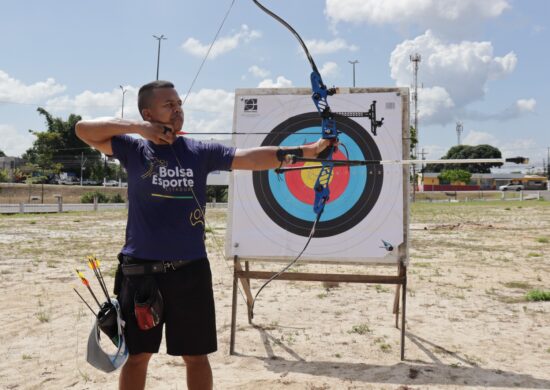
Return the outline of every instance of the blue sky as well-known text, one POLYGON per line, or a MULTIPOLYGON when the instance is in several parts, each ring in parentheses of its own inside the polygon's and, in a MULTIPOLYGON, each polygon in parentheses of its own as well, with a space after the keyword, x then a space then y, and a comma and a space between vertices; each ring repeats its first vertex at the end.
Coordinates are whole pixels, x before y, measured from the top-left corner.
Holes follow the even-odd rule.
MULTIPOLYGON (((296 28, 308 45, 327 85, 352 86, 352 68, 348 60, 356 60, 356 85, 363 87, 412 85, 412 73, 409 55, 416 52, 422 55, 419 72, 420 146, 427 152, 426 159, 438 158, 457 142, 455 129, 458 119, 464 124, 463 144, 487 143, 499 147, 505 156, 527 155, 540 167, 550 145, 548 79, 550 56, 548 49, 550 2, 543 0, 281 0, 264 2, 296 28)), ((174 81, 181 95, 185 94, 222 19, 232 0, 84 1, 55 0, 3 2, 0 17, 0 148, 9 155, 19 155, 32 145, 33 137, 27 129, 43 130, 45 125, 35 109, 40 105, 59 117, 74 113, 84 117, 121 116, 121 84, 126 90, 124 116, 137 119, 136 94, 138 87, 156 77, 157 41, 151 36, 164 34, 168 39, 162 42, 159 78, 174 81)), ((266 15, 249 0, 236 0, 218 40, 185 105, 187 131, 231 131, 235 88, 276 87, 308 87, 310 68, 295 39, 285 28, 266 15)))

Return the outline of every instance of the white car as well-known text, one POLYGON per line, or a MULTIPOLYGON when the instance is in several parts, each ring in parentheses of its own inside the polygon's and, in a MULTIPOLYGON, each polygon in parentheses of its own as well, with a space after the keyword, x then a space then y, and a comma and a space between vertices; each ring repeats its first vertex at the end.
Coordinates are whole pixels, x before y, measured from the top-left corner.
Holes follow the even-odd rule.
POLYGON ((502 191, 509 191, 507 190, 514 191, 520 191, 524 190, 524 186, 521 184, 514 184, 510 183, 505 185, 499 186, 499 190, 502 191))
POLYGON ((106 186, 115 187, 119 186, 119 182, 116 180, 109 180, 107 181, 102 185, 106 186))

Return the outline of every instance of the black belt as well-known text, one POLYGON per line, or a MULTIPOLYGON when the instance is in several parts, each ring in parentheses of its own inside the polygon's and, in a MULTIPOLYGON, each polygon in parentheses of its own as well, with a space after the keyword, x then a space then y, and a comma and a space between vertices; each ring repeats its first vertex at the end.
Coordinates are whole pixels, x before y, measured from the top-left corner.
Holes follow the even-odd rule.
POLYGON ((176 270, 199 260, 185 260, 163 261, 150 261, 137 259, 123 254, 121 257, 122 262, 121 266, 123 274, 126 276, 133 276, 150 274, 163 273, 176 270))

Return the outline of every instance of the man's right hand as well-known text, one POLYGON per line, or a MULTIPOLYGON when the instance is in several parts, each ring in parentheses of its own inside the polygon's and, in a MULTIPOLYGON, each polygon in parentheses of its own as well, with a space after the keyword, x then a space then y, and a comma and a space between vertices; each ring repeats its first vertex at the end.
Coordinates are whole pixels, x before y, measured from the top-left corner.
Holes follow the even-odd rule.
POLYGON ((170 124, 166 124, 153 122, 148 122, 144 121, 141 125, 139 134, 144 138, 153 142, 158 145, 162 145, 171 144, 175 142, 177 136, 172 128, 170 124))

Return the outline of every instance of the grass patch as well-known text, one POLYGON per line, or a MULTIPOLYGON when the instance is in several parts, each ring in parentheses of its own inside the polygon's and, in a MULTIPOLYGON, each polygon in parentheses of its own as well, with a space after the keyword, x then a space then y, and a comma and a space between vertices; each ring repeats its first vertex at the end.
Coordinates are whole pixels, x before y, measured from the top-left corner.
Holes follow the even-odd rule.
POLYGON ((527 300, 532 301, 550 301, 550 291, 547 291, 535 289, 530 291, 526 294, 526 296, 527 300))
POLYGON ((545 244, 550 242, 550 239, 547 237, 539 237, 535 240, 539 243, 543 243, 545 244))
POLYGON ((415 262, 412 264, 414 268, 415 267, 427 268, 431 267, 431 263, 425 262, 415 262))
POLYGON ((378 284, 374 286, 377 293, 383 293, 390 292, 390 289, 381 285, 378 285, 378 284))
POLYGON ((517 281, 513 281, 509 282, 503 283, 504 286, 508 288, 525 289, 529 289, 532 287, 529 283, 525 282, 517 281))
POLYGON ((351 330, 352 331, 348 331, 348 333, 355 333, 360 335, 364 335, 371 332, 371 331, 368 325, 366 324, 361 324, 359 325, 354 325, 351 330))
POLYGON ((37 319, 42 323, 46 323, 50 321, 50 317, 49 314, 44 311, 39 311, 36 315, 37 319))
POLYGON ((530 257, 540 257, 543 256, 539 253, 530 252, 527 256, 530 257))

